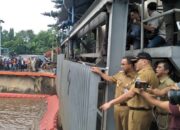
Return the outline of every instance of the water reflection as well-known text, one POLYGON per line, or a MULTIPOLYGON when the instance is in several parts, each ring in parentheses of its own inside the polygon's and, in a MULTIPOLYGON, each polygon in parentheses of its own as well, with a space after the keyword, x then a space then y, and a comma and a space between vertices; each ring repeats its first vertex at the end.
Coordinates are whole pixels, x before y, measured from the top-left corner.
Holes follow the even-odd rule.
POLYGON ((0 130, 38 130, 38 128, 39 122, 45 112, 46 104, 45 100, 41 99, 29 99, 11 98, 0 98, 0 130))

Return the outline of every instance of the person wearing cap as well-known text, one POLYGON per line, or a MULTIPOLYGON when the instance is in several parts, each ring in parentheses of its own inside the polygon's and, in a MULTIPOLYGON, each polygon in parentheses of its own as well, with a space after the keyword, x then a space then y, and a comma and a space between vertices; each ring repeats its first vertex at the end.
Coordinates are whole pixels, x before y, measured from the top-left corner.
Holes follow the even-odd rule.
MULTIPOLYGON (((129 109, 128 128, 128 130, 147 130, 149 129, 153 118, 152 115, 151 110, 151 106, 143 97, 139 95, 140 91, 138 88, 135 88, 135 83, 133 83, 131 88, 128 92, 104 104, 100 107, 101 109, 106 110, 108 109, 115 104, 125 102, 123 101, 129 100, 128 103, 129 109)), ((134 60, 135 64, 135 68, 137 72, 137 76, 136 79, 140 80, 143 82, 145 82, 151 86, 155 87, 159 85, 159 82, 157 77, 151 65, 151 61, 152 59, 150 55, 148 53, 144 52, 140 52, 134 60)))
MULTIPOLYGON (((96 73, 102 77, 105 80, 109 82, 115 83, 116 84, 115 93, 115 98, 119 97, 121 95, 130 89, 131 85, 131 83, 132 85, 136 76, 136 71, 135 73, 133 62, 130 60, 134 57, 128 56, 124 57, 123 57, 121 61, 121 68, 122 70, 115 74, 116 75, 110 76, 105 73, 101 72, 100 68, 96 67, 92 67, 91 70, 92 72, 96 73)), ((128 130, 128 117, 129 109, 126 102, 121 102, 123 103, 114 105, 114 114, 116 130, 128 130)))

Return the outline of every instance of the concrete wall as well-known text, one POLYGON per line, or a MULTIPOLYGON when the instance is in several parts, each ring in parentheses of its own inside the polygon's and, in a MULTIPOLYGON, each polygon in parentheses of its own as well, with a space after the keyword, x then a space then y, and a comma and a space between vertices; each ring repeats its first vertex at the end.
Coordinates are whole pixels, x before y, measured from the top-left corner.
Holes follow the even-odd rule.
POLYGON ((44 77, 26 76, 16 76, 0 75, 0 92, 8 92, 25 93, 33 93, 50 94, 54 94, 56 93, 55 86, 55 80, 54 78, 44 77))

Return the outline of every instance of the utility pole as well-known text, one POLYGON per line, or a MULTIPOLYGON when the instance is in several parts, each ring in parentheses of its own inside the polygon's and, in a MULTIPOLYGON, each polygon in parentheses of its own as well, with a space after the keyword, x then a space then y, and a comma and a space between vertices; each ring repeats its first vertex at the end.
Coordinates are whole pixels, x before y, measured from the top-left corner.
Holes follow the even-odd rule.
POLYGON ((2 28, 1 23, 4 23, 4 21, 0 19, 0 56, 1 56, 2 44, 1 46, 2 39, 1 35, 2 33, 2 28))

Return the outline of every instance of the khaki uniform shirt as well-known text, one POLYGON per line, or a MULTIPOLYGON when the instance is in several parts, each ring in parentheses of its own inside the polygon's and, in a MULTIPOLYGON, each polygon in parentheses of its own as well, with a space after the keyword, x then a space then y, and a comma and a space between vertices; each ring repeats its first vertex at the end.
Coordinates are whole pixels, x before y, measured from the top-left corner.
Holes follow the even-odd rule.
POLYGON ((134 82, 135 81, 136 73, 134 72, 127 73, 127 74, 122 71, 121 71, 116 74, 112 76, 113 82, 116 83, 115 95, 115 99, 116 98, 128 91, 134 82))
POLYGON ((160 78, 160 83, 158 88, 161 89, 162 89, 170 85, 174 85, 175 82, 168 76, 163 76, 165 77, 160 78))
MULTIPOLYGON (((162 89, 168 87, 169 85, 173 85, 175 82, 168 76, 163 76, 165 77, 161 77, 159 81, 160 84, 159 85, 158 89, 162 89)), ((167 112, 165 110, 161 109, 158 107, 157 108, 157 112, 165 114, 167 114, 167 112)), ((165 96, 161 96, 160 99, 162 101, 167 101, 168 100, 167 93, 165 96)))
MULTIPOLYGON (((159 81, 154 71, 150 65, 148 65, 148 66, 139 71, 137 75, 137 78, 141 80, 141 81, 145 81, 146 82, 151 86, 155 88, 158 87, 159 83, 159 81)), ((129 107, 138 108, 150 108, 150 104, 141 96, 138 93, 139 93, 139 89, 135 88, 135 84, 133 84, 132 90, 137 93, 131 100, 129 100, 129 107)))
MULTIPOLYGON (((161 77, 159 81, 160 81, 159 87, 157 88, 162 89, 168 87, 170 85, 176 84, 175 83, 169 76, 163 76, 165 77, 161 77)), ((163 96, 165 97, 161 97, 162 102, 163 101, 167 101, 168 100, 167 96, 163 96)))

